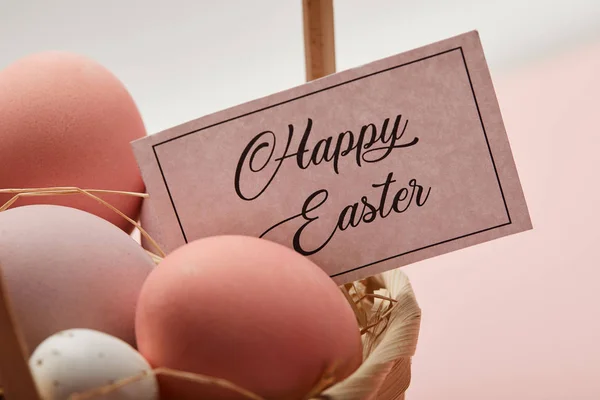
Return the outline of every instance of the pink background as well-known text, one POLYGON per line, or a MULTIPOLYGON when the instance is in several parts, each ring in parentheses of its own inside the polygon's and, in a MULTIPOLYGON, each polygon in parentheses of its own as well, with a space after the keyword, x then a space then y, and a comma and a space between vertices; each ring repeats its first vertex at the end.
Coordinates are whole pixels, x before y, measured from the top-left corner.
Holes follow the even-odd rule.
POLYGON ((496 89, 534 226, 533 230, 414 264, 405 268, 411 279, 423 312, 422 330, 413 368, 413 380, 407 396, 408 400, 449 399, 482 399, 573 400, 600 399, 600 218, 600 122, 600 43, 530 67, 516 75, 496 81, 496 89))

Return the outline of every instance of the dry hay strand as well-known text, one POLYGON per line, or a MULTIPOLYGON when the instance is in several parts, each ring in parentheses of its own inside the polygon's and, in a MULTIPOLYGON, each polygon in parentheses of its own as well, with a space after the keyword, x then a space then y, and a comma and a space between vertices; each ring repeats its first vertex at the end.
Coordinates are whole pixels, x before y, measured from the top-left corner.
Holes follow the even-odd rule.
POLYGON ((76 187, 50 187, 48 188, 9 189, 0 189, 0 194, 13 194, 15 195, 0 207, 0 212, 5 211, 21 198, 30 197, 46 196, 65 195, 84 195, 98 202, 111 210, 123 218, 137 228, 140 232, 156 250, 158 254, 147 251, 156 263, 160 262, 166 255, 158 244, 143 228, 138 222, 130 218, 111 204, 94 194, 114 194, 145 198, 150 196, 145 193, 96 189, 83 189, 76 187))

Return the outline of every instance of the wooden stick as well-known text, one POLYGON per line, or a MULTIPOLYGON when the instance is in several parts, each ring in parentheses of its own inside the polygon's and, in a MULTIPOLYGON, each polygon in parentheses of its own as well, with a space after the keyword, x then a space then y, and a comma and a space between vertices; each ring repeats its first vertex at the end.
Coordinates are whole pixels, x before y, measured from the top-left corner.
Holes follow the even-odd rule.
POLYGON ((306 75, 306 80, 311 81, 336 72, 334 27, 334 21, 333 0, 303 0, 304 33, 305 53, 306 75))
POLYGON ((37 392, 35 384, 28 365, 28 355, 25 343, 15 319, 11 307, 3 277, 2 271, 0 266, 0 347, 1 351, 0 362, 0 374, 2 382, 5 400, 40 400, 40 396, 37 392))

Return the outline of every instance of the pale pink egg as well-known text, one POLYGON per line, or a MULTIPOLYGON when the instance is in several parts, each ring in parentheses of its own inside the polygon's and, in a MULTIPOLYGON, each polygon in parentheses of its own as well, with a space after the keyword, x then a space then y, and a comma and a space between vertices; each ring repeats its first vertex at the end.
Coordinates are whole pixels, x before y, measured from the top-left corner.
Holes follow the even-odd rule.
MULTIPOLYGON (((0 72, 0 188, 19 188, 73 186, 88 189, 107 189, 142 193, 145 189, 129 142, 147 135, 139 112, 127 89, 112 73, 94 61, 79 55, 61 52, 46 52, 29 56, 17 61, 0 72)), ((21 199, 15 206, 30 204, 52 204, 69 206, 93 213, 129 232, 134 228, 125 220, 94 200, 79 195, 60 197, 40 197, 21 199)), ((141 204, 140 198, 116 195, 102 196, 127 215, 136 220, 141 204)), ((0 205, 10 199, 9 195, 0 195, 0 205)))
MULTIPOLYGON (((309 260, 284 246, 260 239, 236 236, 220 236, 192 242, 171 253, 148 277, 141 292, 136 317, 136 333, 140 352, 156 367, 161 366, 223 378, 269 399, 301 399, 314 387, 328 368, 334 367, 336 377, 341 380, 351 374, 362 362, 362 350, 359 329, 354 313, 338 287, 329 276, 309 260)), ((160 377, 162 399, 181 400, 204 398, 217 399, 244 399, 233 393, 175 379, 160 377)))
POLYGON ((151 258, 129 235, 108 222, 96 216, 76 209, 51 205, 31 205, 0 212, 0 264, 5 278, 10 299, 28 348, 32 352, 40 342, 55 333, 66 329, 83 328, 97 330, 117 337, 135 346, 135 334, 134 329, 136 304, 144 281, 154 267, 151 258))

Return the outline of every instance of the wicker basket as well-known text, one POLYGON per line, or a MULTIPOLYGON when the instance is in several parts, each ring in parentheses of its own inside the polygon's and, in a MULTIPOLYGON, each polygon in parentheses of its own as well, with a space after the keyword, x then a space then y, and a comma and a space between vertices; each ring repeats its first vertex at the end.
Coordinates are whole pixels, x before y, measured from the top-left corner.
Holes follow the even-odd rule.
MULTIPOLYGON (((404 394, 410 384, 411 372, 411 360, 416 348, 421 318, 421 312, 407 276, 401 270, 392 270, 385 273, 340 287, 356 315, 360 325, 363 342, 363 364, 349 377, 343 381, 332 385, 326 381, 309 399, 354 400, 395 400, 404 399, 404 394)), ((0 372, 4 385, 6 400, 38 400, 39 396, 28 367, 28 354, 11 309, 10 299, 7 297, 0 264, 0 353, 0 372)), ((102 191, 88 191, 75 188, 50 188, 48 189, 34 189, 37 196, 42 190, 51 195, 81 193, 93 197, 99 201, 104 202, 92 193, 102 191)), ((212 378, 199 376, 199 384, 212 378)), ((148 239, 147 233, 136 223, 132 221, 148 239)), ((162 257, 153 255, 154 260, 159 264, 162 257)), ((27 193, 34 193, 32 188, 27 193)))
POLYGON ((354 309, 362 328, 364 362, 355 373, 345 380, 324 391, 321 398, 345 400, 393 400, 404 399, 404 394, 409 386, 411 377, 411 357, 415 354, 421 319, 421 312, 408 279, 404 273, 397 269, 346 286, 355 304, 360 306, 354 309))

